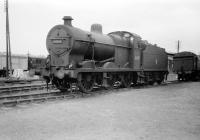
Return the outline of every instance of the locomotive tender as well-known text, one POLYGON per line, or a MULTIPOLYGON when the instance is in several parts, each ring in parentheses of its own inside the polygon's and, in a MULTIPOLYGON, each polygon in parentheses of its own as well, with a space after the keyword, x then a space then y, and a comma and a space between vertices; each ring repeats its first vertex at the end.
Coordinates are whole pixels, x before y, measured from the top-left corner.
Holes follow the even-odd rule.
POLYGON ((73 20, 70 16, 66 16, 62 19, 64 20, 64 25, 57 25, 52 28, 47 35, 46 44, 49 55, 49 62, 48 67, 43 74, 48 83, 50 80, 56 87, 62 91, 69 90, 71 83, 76 83, 80 91, 88 93, 93 89, 94 85, 102 86, 108 88, 113 88, 117 82, 121 84, 119 86, 128 87, 139 82, 142 83, 148 83, 152 84, 155 82, 161 83, 168 72, 168 64, 167 55, 164 49, 142 40, 141 37, 133 33, 124 31, 118 31, 112 32, 106 35, 102 33, 102 27, 98 24, 93 24, 91 27, 91 33, 72 26, 71 20, 73 20))

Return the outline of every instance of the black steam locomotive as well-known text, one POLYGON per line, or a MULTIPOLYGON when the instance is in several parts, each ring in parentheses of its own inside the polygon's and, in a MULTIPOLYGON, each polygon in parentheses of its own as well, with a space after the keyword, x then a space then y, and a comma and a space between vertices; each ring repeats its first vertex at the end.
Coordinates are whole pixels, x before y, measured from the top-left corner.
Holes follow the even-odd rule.
POLYGON ((119 86, 127 87, 139 83, 146 83, 153 84, 154 82, 161 83, 164 79, 168 72, 168 64, 167 55, 164 49, 142 40, 141 37, 133 33, 124 31, 118 31, 112 32, 106 35, 102 33, 102 27, 98 24, 91 25, 91 32, 84 31, 75 27, 73 27, 71 23, 72 19, 70 16, 66 16, 62 19, 64 20, 64 25, 57 25, 49 31, 46 41, 47 49, 49 53, 48 66, 43 74, 45 79, 49 82, 50 81, 59 89, 63 91, 68 90, 72 83, 76 83, 79 89, 83 92, 90 92, 94 86, 100 86, 108 88, 113 88, 117 82, 119 86))

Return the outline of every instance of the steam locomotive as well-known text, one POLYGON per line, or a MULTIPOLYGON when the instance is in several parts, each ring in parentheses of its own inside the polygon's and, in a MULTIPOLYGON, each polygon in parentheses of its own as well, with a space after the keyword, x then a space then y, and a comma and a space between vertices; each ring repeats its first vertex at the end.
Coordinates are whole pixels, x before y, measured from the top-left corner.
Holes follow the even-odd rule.
POLYGON ((62 19, 64 20, 64 25, 57 25, 52 28, 47 35, 46 44, 49 53, 48 62, 48 66, 44 72, 43 75, 47 82, 51 81, 56 87, 62 91, 67 91, 72 83, 76 84, 80 91, 88 93, 93 90, 94 86, 98 86, 108 88, 113 88, 117 85, 123 87, 128 87, 140 83, 147 83, 152 84, 156 82, 160 84, 164 79, 168 72, 168 63, 167 54, 164 49, 157 46, 158 45, 153 45, 143 40, 139 35, 125 31, 118 31, 112 32, 106 35, 102 33, 102 26, 99 24, 93 24, 91 27, 91 33, 72 26, 71 20, 73 20, 70 16, 66 16, 62 19))
POLYGON ((175 72, 178 76, 178 80, 181 81, 188 81, 193 80, 191 81, 198 80, 200 79, 200 57, 197 55, 191 52, 184 51, 186 52, 181 52, 174 55, 173 60, 173 68, 174 74, 175 72))

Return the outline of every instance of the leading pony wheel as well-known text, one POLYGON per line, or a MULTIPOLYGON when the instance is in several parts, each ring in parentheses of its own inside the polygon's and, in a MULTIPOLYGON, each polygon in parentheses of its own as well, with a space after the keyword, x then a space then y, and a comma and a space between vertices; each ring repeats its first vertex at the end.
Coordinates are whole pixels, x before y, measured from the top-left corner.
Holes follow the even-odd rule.
POLYGON ((92 75, 90 74, 84 74, 80 75, 82 76, 78 81, 78 87, 80 91, 86 93, 90 93, 93 89, 94 83, 94 79, 92 75))

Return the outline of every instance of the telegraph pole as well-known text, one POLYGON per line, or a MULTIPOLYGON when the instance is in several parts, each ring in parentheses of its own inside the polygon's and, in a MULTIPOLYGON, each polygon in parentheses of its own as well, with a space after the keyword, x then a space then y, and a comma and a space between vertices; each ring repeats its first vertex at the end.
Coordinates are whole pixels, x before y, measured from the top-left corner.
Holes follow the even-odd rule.
POLYGON ((10 38, 9 23, 9 17, 8 4, 8 0, 5 0, 5 5, 6 19, 6 77, 8 78, 11 71, 12 73, 12 68, 11 55, 11 51, 10 38))
POLYGON ((179 53, 180 47, 180 41, 178 40, 177 53, 179 53))

